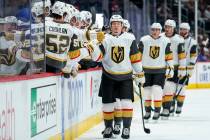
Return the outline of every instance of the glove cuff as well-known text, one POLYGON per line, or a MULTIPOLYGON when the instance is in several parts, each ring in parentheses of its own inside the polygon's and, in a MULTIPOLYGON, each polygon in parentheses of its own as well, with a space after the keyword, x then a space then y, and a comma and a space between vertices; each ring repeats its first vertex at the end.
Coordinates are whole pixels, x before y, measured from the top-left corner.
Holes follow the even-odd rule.
POLYGON ((141 78, 144 77, 144 72, 139 72, 141 73, 135 74, 136 79, 137 78, 141 78))

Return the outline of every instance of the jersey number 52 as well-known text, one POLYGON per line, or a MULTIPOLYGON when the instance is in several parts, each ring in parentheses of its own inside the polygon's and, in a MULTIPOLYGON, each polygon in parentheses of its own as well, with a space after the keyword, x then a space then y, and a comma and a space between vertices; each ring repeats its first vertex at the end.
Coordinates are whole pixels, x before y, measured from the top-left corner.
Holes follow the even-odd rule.
POLYGON ((46 47, 47 51, 54 53, 61 54, 65 52, 69 46, 70 40, 69 36, 59 35, 46 34, 46 47))

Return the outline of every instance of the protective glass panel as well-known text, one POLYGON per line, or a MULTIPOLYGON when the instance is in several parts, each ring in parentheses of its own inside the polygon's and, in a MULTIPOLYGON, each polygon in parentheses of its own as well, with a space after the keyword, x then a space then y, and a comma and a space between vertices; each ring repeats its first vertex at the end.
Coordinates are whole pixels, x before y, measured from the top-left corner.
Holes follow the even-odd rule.
POLYGON ((44 58, 44 22, 43 17, 44 3, 40 0, 31 0, 33 1, 25 0, 20 0, 16 1, 12 0, 1 0, 0 3, 0 62, 0 76, 22 75, 35 73, 45 71, 44 58))

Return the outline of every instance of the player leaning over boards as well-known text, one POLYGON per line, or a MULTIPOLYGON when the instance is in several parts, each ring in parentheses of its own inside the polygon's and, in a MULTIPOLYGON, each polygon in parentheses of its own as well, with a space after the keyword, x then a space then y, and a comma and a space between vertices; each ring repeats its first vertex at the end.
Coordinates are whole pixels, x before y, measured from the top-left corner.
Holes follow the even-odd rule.
MULTIPOLYGON (((104 36, 98 34, 97 39, 100 43, 99 47, 102 53, 98 53, 98 56, 102 56, 103 71, 101 84, 99 94, 102 98, 103 108, 102 106, 103 114, 104 118, 105 128, 103 135, 104 138, 111 138, 113 134, 114 105, 115 99, 118 98, 121 100, 122 112, 123 128, 121 137, 124 139, 129 139, 130 135, 130 129, 133 113, 133 105, 132 101, 134 101, 132 76, 133 70, 138 74, 139 78, 135 79, 139 82, 144 82, 144 76, 143 76, 140 52, 138 51, 136 41, 130 38, 130 34, 126 33, 127 32, 122 33, 123 21, 122 17, 119 15, 113 15, 110 19, 111 33, 104 36)), ((97 45, 92 53, 97 52, 97 45)))
POLYGON ((178 88, 178 91, 183 87, 181 91, 175 97, 177 105, 176 106, 176 114, 180 114, 181 113, 183 104, 185 99, 185 85, 187 85, 188 85, 189 77, 191 77, 193 72, 193 71, 196 61, 198 53, 197 50, 197 42, 191 37, 189 33, 190 33, 190 27, 188 23, 181 23, 179 27, 180 27, 180 31, 179 34, 184 38, 185 44, 186 55, 187 71, 187 76, 186 76, 180 81, 177 90, 178 88), (182 82, 186 81, 185 83, 182 82), (186 84, 184 85, 182 84, 186 84))
POLYGON ((170 39, 171 45, 171 49, 173 53, 174 71, 174 76, 171 78, 167 79, 164 87, 163 96, 163 105, 162 103, 163 110, 161 114, 163 120, 164 119, 168 119, 170 112, 171 105, 173 101, 173 97, 176 91, 177 84, 185 75, 186 77, 186 55, 184 47, 184 41, 183 37, 182 37, 175 32, 176 24, 174 20, 167 19, 164 26, 165 31, 162 35, 167 37, 170 39))
POLYGON ((140 51, 142 54, 142 61, 143 69, 145 73, 145 78, 144 89, 145 109, 146 113, 144 117, 145 120, 149 120, 151 116, 151 108, 152 100, 153 98, 154 106, 154 114, 152 118, 152 119, 156 121, 159 119, 161 107, 162 105, 162 99, 163 89, 165 81, 165 77, 169 78, 172 77, 173 63, 173 57, 172 52, 170 48, 170 41, 167 37, 161 36, 160 35, 162 28, 162 26, 158 23, 153 23, 151 26, 151 35, 147 35, 141 38, 138 46, 140 51))

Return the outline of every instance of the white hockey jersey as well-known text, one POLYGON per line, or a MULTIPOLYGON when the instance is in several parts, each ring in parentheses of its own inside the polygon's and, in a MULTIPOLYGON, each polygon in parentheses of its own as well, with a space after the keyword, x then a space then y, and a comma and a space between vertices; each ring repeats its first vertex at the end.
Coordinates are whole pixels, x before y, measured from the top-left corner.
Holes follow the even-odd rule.
POLYGON ((190 37, 188 37, 184 39, 185 43, 186 57, 187 66, 188 65, 195 65, 198 53, 197 46, 197 44, 196 40, 193 39, 193 38, 189 36, 190 37))
POLYGON ((143 68, 145 73, 165 73, 166 67, 170 67, 173 68, 173 56, 172 52, 170 48, 170 40, 167 38, 163 36, 158 37, 160 38, 155 39, 150 36, 151 35, 146 35, 140 39, 140 42, 138 46, 140 51, 142 55, 142 62, 143 68))
POLYGON ((45 36, 46 42, 45 40, 46 46, 46 64, 59 69, 62 69, 66 64, 68 57, 67 53, 68 53, 69 48, 70 44, 70 40, 73 35, 71 28, 69 24, 65 24, 59 23, 49 20, 48 19, 45 23, 45 36))
POLYGON ((32 60, 36 62, 41 61, 43 61, 45 56, 44 54, 45 50, 44 43, 44 23, 35 23, 31 24, 31 30, 27 30, 25 33, 25 42, 29 41, 28 42, 27 45, 29 45, 29 46, 24 46, 26 47, 30 47, 30 40, 31 40, 31 43, 32 47, 31 45, 32 60))
MULTIPOLYGON (((176 34, 171 37, 167 37, 170 39, 171 45, 171 49, 173 53, 173 57, 174 69, 177 69, 179 65, 181 67, 186 67, 186 54, 184 46, 184 41, 183 37, 179 36, 181 35, 176 34)), ((165 33, 162 33, 161 35, 166 37, 165 33)))
POLYGON ((17 59, 16 54, 18 48, 16 48, 16 43, 14 41, 10 40, 11 41, 6 40, 4 36, 1 36, 0 39, 0 76, 3 75, 16 75, 20 74, 23 69, 26 65, 26 63, 17 59))
POLYGON ((72 25, 66 24, 58 23, 51 20, 47 20, 45 24, 46 25, 45 29, 46 43, 46 63, 51 66, 54 67, 59 68, 59 69, 64 67, 66 65, 67 59, 70 59, 68 54, 70 46, 71 40, 74 34, 79 37, 82 38, 86 38, 85 31, 84 31, 71 26, 72 25))
MULTIPOLYGON (((131 78, 133 70, 137 73, 143 72, 142 71, 142 66, 140 57, 140 53, 137 47, 136 41, 131 37, 131 34, 127 33, 123 33, 119 36, 114 36, 110 34, 106 34, 102 44, 99 45, 100 50, 101 53, 98 54, 98 57, 102 56, 103 72, 104 74, 113 79, 118 80, 123 80, 131 78)), ((95 51, 98 52, 100 52, 99 51, 95 51)))

